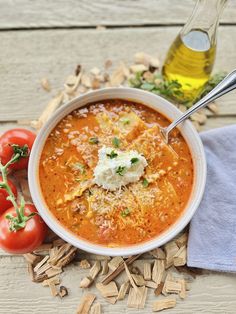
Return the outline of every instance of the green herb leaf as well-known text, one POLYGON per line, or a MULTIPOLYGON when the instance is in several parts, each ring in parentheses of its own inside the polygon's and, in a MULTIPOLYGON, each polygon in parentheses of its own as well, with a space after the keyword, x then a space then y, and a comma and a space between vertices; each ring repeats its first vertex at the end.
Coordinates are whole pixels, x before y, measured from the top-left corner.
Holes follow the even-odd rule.
POLYGON ((115 136, 112 140, 112 143, 115 148, 119 148, 120 144, 120 139, 116 137, 115 136))
POLYGON ((130 122, 131 121, 127 118, 121 118, 120 120, 124 125, 128 125, 130 122))
POLYGON ((139 158, 135 157, 130 160, 131 162, 131 164, 136 164, 139 160, 139 158))
POLYGON ((127 217, 130 213, 130 211, 127 207, 125 210, 121 211, 121 213, 120 213, 123 218, 127 217))
POLYGON ((99 139, 96 137, 93 137, 89 138, 89 143, 92 144, 98 144, 99 143, 99 139))
POLYGON ((126 168, 125 166, 119 166, 116 171, 116 173, 120 175, 121 176, 125 175, 124 174, 124 172, 126 168))
POLYGON ((147 179, 145 178, 144 178, 142 183, 145 188, 148 187, 149 183, 147 179))
POLYGON ((71 168, 76 171, 80 171, 82 175, 83 174, 86 172, 85 167, 85 165, 79 162, 77 162, 73 164, 72 163, 71 168))
POLYGON ((109 157, 111 159, 116 158, 118 155, 113 149, 110 153, 106 154, 108 158, 109 157))

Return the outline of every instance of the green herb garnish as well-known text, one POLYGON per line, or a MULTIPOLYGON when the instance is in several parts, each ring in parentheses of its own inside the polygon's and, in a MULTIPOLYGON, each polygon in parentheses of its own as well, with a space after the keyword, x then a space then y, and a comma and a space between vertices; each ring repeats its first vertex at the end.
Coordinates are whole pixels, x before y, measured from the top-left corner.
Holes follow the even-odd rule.
POLYGON ((135 157, 130 160, 132 165, 137 163, 139 160, 139 158, 135 157))
POLYGON ((120 213, 123 218, 127 217, 130 213, 130 211, 127 207, 125 210, 121 211, 121 213, 120 213))
POLYGON ((99 143, 99 139, 96 137, 93 137, 89 138, 89 143, 92 144, 98 144, 99 143))
POLYGON ((115 158, 119 155, 113 150, 111 152, 106 154, 108 158, 109 157, 111 159, 115 158))
POLYGON ((116 137, 115 136, 112 140, 112 143, 115 148, 119 148, 120 144, 120 139, 116 137))
POLYGON ((76 171, 80 171, 82 175, 83 174, 86 172, 85 167, 85 165, 79 162, 77 162, 73 164, 72 163, 71 168, 76 171))
POLYGON ((125 166, 119 166, 116 171, 116 173, 120 175, 121 176, 125 175, 124 174, 124 172, 126 168, 125 166))
POLYGON ((133 78, 129 80, 129 86, 149 91, 155 94, 160 95, 177 104, 182 104, 189 107, 208 93, 217 85, 222 81, 226 74, 224 73, 218 73, 212 76, 208 81, 203 87, 197 98, 196 97, 186 96, 182 90, 182 84, 177 80, 168 81, 164 79, 160 73, 153 73, 146 79, 143 72, 137 72, 133 78))
POLYGON ((144 178, 142 183, 145 188, 148 187, 149 183, 147 179, 145 178, 144 178))
POLYGON ((124 125, 128 125, 130 122, 131 121, 127 118, 121 118, 120 120, 124 125))

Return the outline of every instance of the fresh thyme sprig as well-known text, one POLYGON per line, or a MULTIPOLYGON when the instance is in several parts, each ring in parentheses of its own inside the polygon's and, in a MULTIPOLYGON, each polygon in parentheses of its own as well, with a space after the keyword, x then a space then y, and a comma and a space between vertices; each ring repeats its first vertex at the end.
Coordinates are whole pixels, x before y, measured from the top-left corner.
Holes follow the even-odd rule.
POLYGON ((210 77, 209 81, 203 86, 202 91, 197 98, 193 99, 189 98, 190 96, 187 98, 184 94, 182 90, 182 86, 180 82, 176 80, 168 81, 164 80, 164 79, 160 73, 155 73, 150 76, 145 76, 145 73, 141 72, 137 72, 134 77, 129 80, 129 86, 149 91, 161 96, 175 103, 182 104, 189 107, 194 103, 212 90, 226 75, 226 73, 218 73, 210 77))

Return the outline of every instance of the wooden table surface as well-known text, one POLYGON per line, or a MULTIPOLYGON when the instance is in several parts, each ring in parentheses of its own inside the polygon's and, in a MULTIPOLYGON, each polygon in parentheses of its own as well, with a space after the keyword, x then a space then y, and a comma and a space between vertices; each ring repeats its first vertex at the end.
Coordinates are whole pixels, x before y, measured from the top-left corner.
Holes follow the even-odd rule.
MULTIPOLYGON (((116 62, 123 60, 130 63, 135 52, 142 51, 159 56, 161 61, 172 41, 190 13, 194 4, 193 0, 144 0, 128 1, 116 0, 77 0, 61 1, 0 0, 0 93, 1 97, 0 112, 0 131, 13 127, 17 120, 33 119, 38 117, 53 94, 49 94, 42 90, 40 83, 41 78, 46 77, 50 80, 54 91, 58 90, 62 85, 65 78, 74 71, 75 66, 79 63, 84 65, 88 69, 94 66, 102 67, 105 60, 109 58, 116 62), (96 25, 105 25, 106 29, 96 29, 96 25)), ((55 313, 67 314, 74 313, 83 293, 79 286, 80 279, 84 276, 84 271, 80 270, 76 263, 68 267, 63 276, 63 284, 69 288, 70 295, 62 300, 50 296, 48 289, 31 282, 28 276, 24 259, 20 256, 12 256, 0 251, 0 314, 55 313)), ((178 307, 164 312, 176 314, 203 313, 209 314, 213 313, 232 314, 236 313, 236 276, 232 274, 217 273, 209 272, 197 278, 191 285, 191 289, 186 300, 178 302, 178 307)), ((235 67, 236 63, 236 0, 229 0, 221 20, 218 37, 218 51, 215 70, 224 70, 229 71, 235 67)), ((218 116, 211 115, 203 129, 208 129, 236 123, 236 104, 235 99, 236 93, 231 93, 218 101, 220 112, 218 116)), ((99 297, 104 313, 137 313, 138 311, 126 308, 127 300, 119 302, 115 305, 111 305, 99 297)), ((154 295, 149 293, 144 311, 140 309, 139 313, 150 313, 154 295)), ((90 255, 91 260, 96 257, 90 255)))

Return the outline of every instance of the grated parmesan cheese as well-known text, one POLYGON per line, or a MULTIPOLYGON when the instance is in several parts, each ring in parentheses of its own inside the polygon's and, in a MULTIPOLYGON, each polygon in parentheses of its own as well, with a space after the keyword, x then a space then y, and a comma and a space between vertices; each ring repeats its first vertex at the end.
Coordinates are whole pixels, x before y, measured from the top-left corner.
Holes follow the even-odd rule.
POLYGON ((112 148, 103 146, 98 152, 99 159, 97 165, 94 170, 94 182, 99 186, 101 186, 105 189, 113 191, 126 185, 133 182, 137 182, 144 173, 144 169, 147 165, 147 162, 144 156, 143 156, 134 150, 126 151, 115 150, 112 148))

